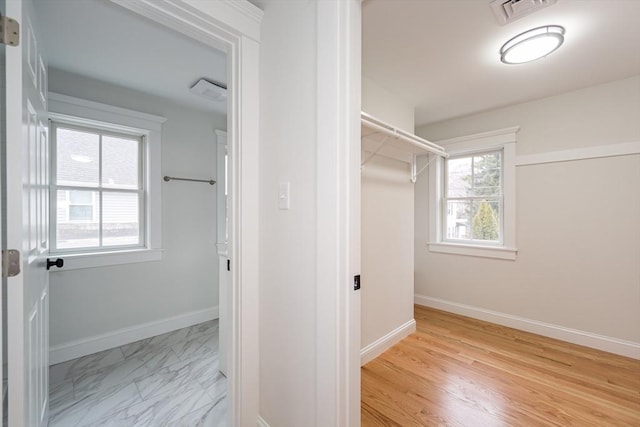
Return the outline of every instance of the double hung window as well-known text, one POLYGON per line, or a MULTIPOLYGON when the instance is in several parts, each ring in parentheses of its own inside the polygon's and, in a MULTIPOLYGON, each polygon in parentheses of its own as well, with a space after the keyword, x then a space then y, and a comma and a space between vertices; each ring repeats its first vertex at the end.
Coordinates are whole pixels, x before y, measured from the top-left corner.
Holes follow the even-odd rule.
POLYGON ((497 244, 501 243, 503 234, 501 230, 503 206, 502 187, 502 150, 451 157, 445 160, 443 206, 445 211, 442 216, 442 235, 444 241, 488 244, 493 243, 497 244))
POLYGON ((78 126, 55 121, 51 125, 53 162, 51 191, 52 213, 52 252, 92 252, 127 248, 143 248, 145 240, 145 211, 144 164, 144 135, 117 132, 97 127, 78 126))
POLYGON ((437 157, 429 168, 429 250, 434 252, 483 257, 515 260, 517 252, 515 245, 515 147, 517 128, 509 128, 500 130, 436 142, 444 147, 449 156, 447 159, 437 157))

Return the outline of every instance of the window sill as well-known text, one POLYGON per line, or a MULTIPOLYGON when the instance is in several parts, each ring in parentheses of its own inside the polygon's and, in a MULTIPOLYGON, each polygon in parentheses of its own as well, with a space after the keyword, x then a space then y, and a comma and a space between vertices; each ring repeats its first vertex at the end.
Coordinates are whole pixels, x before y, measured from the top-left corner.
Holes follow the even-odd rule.
POLYGON ((517 248, 496 247, 460 244, 451 243, 435 242, 427 245, 430 252, 443 253, 467 256, 509 260, 515 260, 517 255, 517 248))
POLYGON ((69 270, 92 268, 118 265, 125 264, 158 261, 162 259, 162 249, 139 249, 133 250, 108 252, 76 254, 50 254, 50 257, 59 257, 64 259, 64 267, 60 269, 54 268, 49 272, 59 272, 69 270))

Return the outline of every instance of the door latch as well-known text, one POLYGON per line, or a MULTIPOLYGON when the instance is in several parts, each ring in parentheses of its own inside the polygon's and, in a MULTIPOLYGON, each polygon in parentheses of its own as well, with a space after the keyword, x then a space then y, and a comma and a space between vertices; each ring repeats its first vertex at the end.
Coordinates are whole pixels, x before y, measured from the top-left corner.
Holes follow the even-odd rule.
POLYGON ((19 23, 15 20, 0 14, 0 44, 3 44, 11 46, 18 46, 20 41, 20 32, 19 23))
POLYGON ((54 266, 58 268, 62 268, 64 265, 64 261, 62 258, 58 258, 54 260, 47 258, 46 267, 47 270, 51 270, 49 269, 54 266))
POLYGON ((17 276, 20 272, 20 251, 11 249, 9 250, 2 250, 2 277, 4 278, 17 276))

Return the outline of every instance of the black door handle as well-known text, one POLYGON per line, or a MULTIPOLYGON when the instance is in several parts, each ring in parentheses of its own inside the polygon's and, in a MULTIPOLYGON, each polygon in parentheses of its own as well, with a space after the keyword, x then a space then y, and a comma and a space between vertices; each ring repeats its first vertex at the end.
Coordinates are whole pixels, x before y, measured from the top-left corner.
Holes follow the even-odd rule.
POLYGON ((47 258, 47 264, 46 269, 49 270, 50 270, 51 267, 54 266, 58 268, 62 268, 64 264, 64 260, 62 258, 58 258, 54 260, 47 258))

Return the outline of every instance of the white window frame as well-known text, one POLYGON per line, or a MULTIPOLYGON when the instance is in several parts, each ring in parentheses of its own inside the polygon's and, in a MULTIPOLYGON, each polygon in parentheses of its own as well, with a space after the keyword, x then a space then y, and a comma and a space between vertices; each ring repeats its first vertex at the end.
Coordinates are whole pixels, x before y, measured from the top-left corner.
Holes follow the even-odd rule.
MULTIPOLYGON (((116 130, 112 124, 104 123, 99 126, 85 124, 81 126, 76 124, 82 120, 75 118, 73 123, 68 123, 54 114, 55 118, 50 117, 51 139, 52 152, 50 158, 52 163, 51 172, 50 203, 51 207, 50 230, 51 253, 55 255, 113 252, 125 250, 146 249, 146 195, 145 188, 146 184, 145 173, 146 166, 144 153, 146 152, 146 137, 140 131, 129 129, 126 133, 120 124, 116 130), (128 189, 104 187, 101 182, 98 186, 86 185, 60 185, 57 181, 57 132, 58 128, 80 131, 100 135, 100 141, 103 136, 111 136, 129 138, 138 142, 138 178, 137 189, 128 189), (103 224, 101 212, 104 213, 103 198, 104 194, 114 192, 119 193, 136 194, 139 203, 138 218, 140 229, 138 234, 139 243, 133 245, 66 248, 57 248, 58 209, 57 190, 67 191, 69 196, 67 203, 67 218, 70 218, 71 208, 71 191, 93 192, 98 196, 92 195, 92 219, 87 221, 99 220, 99 239, 102 243, 103 224), (95 209, 96 201, 100 209, 95 209)), ((102 154, 99 154, 99 173, 102 174, 102 154)))
POLYGON ((228 164, 227 132, 220 130, 215 130, 217 146, 217 225, 217 247, 218 255, 224 256, 228 256, 228 236, 229 232, 228 227, 228 164))
MULTIPOLYGON (((125 133, 136 133, 143 136, 144 149, 142 153, 142 162, 145 166, 143 174, 145 194, 143 198, 146 202, 142 210, 144 214, 144 244, 137 248, 125 248, 92 252, 70 253, 66 250, 53 253, 64 258, 65 262, 64 270, 79 269, 158 260, 162 259, 161 236, 161 137, 162 124, 167 120, 162 117, 68 96, 49 92, 49 117, 53 120, 73 125, 118 131, 125 133)), ((50 221, 55 221, 55 213, 52 208, 50 221)))
POLYGON ((516 207, 515 203, 516 191, 516 175, 515 171, 516 163, 516 137, 519 127, 509 128, 435 142, 444 147, 449 156, 461 156, 492 151, 502 151, 502 183, 503 199, 501 229, 501 242, 488 242, 484 245, 476 240, 472 243, 456 242, 445 240, 443 235, 444 225, 444 182, 445 160, 441 157, 435 158, 429 167, 429 236, 428 249, 432 252, 500 259, 515 260, 517 255, 516 240, 516 207))

